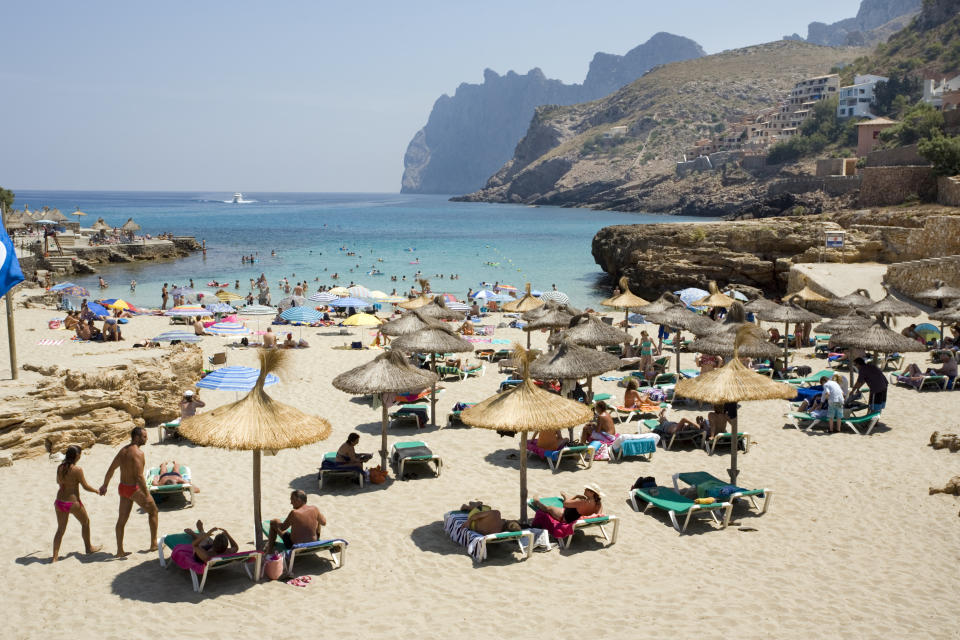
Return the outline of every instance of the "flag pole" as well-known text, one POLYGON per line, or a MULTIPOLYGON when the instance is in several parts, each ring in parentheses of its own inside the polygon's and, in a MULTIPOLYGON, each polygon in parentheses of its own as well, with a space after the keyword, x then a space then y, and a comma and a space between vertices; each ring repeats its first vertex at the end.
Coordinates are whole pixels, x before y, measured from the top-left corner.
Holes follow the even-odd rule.
MULTIPOLYGON (((11 377, 14 381, 18 379, 18 373, 14 327, 13 301, 12 290, 8 290, 5 294, 6 316, 8 335, 9 356, 11 371, 11 377)), ((4 204, 0 201, 0 224, 1 222, 5 231, 6 229, 6 210, 4 204)), ((16 254, 13 258, 16 259, 16 254)))

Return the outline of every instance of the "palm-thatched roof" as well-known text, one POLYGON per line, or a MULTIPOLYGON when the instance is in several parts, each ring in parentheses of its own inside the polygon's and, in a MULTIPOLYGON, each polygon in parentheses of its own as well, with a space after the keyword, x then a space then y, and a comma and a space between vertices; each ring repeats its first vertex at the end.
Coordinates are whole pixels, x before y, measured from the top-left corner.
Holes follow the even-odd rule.
POLYGON ((441 324, 436 324, 420 330, 402 335, 394 340, 391 344, 392 349, 412 353, 462 353, 474 351, 474 345, 455 334, 449 327, 441 324))
POLYGON ((731 345, 732 343, 732 336, 746 321, 746 310, 744 305, 740 301, 735 301, 730 307, 721 322, 714 322, 707 332, 700 335, 710 336, 721 334, 731 334, 731 345))
POLYGON ((660 313, 674 305, 681 303, 679 297, 671 292, 664 292, 658 299, 640 308, 638 312, 645 315, 660 313))
POLYGON ((565 306, 556 306, 548 309, 533 320, 528 321, 524 328, 527 332, 540 329, 560 329, 569 326, 570 321, 574 316, 568 312, 565 306))
POLYGON ((384 334, 390 336, 399 336, 418 331, 433 325, 435 323, 430 319, 426 318, 421 315, 419 310, 412 310, 402 314, 399 318, 386 322, 380 327, 380 331, 384 334))
POLYGON ((436 296, 433 300, 417 309, 422 317, 444 320, 454 320, 459 321, 464 320, 466 316, 463 312, 452 310, 447 308, 444 296, 436 296))
POLYGON ((518 345, 515 349, 513 360, 520 366, 523 382, 514 388, 491 397, 461 412, 461 420, 468 426, 514 432, 530 432, 568 428, 584 424, 592 418, 592 412, 585 404, 567 399, 539 388, 530 379, 531 354, 518 345))
POLYGON ((403 393, 420 390, 430 386, 436 382, 436 375, 427 370, 412 367, 399 350, 389 350, 378 355, 374 360, 340 374, 333 379, 332 384, 336 389, 355 395, 371 395, 389 393, 403 393))
POLYGON ((827 302, 831 299, 825 296, 824 296, 809 288, 807 285, 798 290, 787 294, 783 299, 785 300, 789 300, 795 297, 799 298, 805 302, 827 302))
POLYGON ((920 315, 920 309, 906 302, 893 297, 888 290, 887 294, 884 298, 872 305, 863 309, 867 313, 875 315, 902 316, 914 317, 920 315))
POLYGON ((409 310, 418 309, 428 304, 433 300, 433 296, 429 294, 430 288, 429 281, 425 279, 417 280, 421 287, 421 294, 417 297, 397 305, 401 308, 409 310))
POLYGON ((935 280, 933 288, 925 290, 917 294, 916 297, 921 298, 942 300, 943 299, 960 299, 960 289, 948 285, 944 282, 940 280, 935 280))
POLYGON ((960 307, 956 306, 948 307, 929 314, 929 318, 932 320, 941 321, 945 323, 952 322, 960 322, 960 307))
POLYGON ((70 220, 58 209, 54 208, 43 213, 42 219, 47 219, 52 220, 56 222, 66 222, 70 220))
POLYGON ((531 284, 527 282, 525 294, 519 299, 509 301, 503 305, 503 310, 509 312, 517 312, 522 313, 544 306, 544 301, 534 297, 531 293, 531 284))
MULTIPOLYGON (((691 352, 729 357, 733 357, 736 331, 719 334, 712 334, 696 339, 686 349, 691 352)), ((783 355, 782 350, 776 345, 764 340, 756 340, 739 346, 739 356, 757 359, 765 359, 776 358, 783 355)))
POLYGON ((325 439, 331 434, 331 426, 325 419, 304 413, 293 407, 276 401, 264 391, 263 386, 267 375, 277 371, 284 362, 287 352, 276 350, 260 350, 260 373, 255 387, 241 400, 183 420, 177 431, 196 444, 234 450, 275 450, 299 447, 325 439))
POLYGON ((859 289, 847 295, 829 300, 827 304, 834 307, 852 309, 871 306, 874 302, 870 297, 869 292, 864 289, 859 289))
POLYGON ((751 370, 739 361, 739 349, 749 343, 762 341, 762 334, 756 327, 744 326, 738 332, 735 339, 735 357, 722 367, 691 379, 682 380, 676 384, 675 394, 682 397, 687 397, 703 402, 718 404, 751 400, 785 399, 790 400, 796 396, 796 389, 792 385, 774 381, 768 377, 751 370))
POLYGON ((695 313, 689 310, 683 303, 672 305, 662 312, 653 314, 646 314, 645 319, 650 322, 670 327, 676 329, 682 329, 691 331, 695 333, 702 334, 708 333, 714 325, 713 321, 706 317, 695 313))
POLYGON ((122 231, 132 233, 140 230, 141 228, 139 224, 137 224, 131 217, 122 225, 121 229, 122 231))
POLYGON ((619 281, 620 294, 603 300, 601 304, 608 307, 622 309, 638 309, 651 303, 632 293, 629 288, 629 280, 626 276, 622 276, 619 281))
POLYGON ((104 220, 101 216, 92 226, 93 231, 103 231, 110 230, 112 227, 104 221, 104 220))
POLYGON ((795 302, 791 301, 790 303, 779 305, 775 308, 758 311, 757 316, 761 319, 768 322, 798 323, 807 322, 818 322, 821 318, 817 315, 797 305, 795 302))
POLYGON ((530 372, 533 377, 539 379, 578 379, 598 375, 619 368, 621 363, 619 358, 609 353, 578 345, 566 338, 560 344, 558 348, 540 356, 531 364, 530 372))
POLYGON ((828 345, 841 347, 856 348, 883 353, 922 352, 927 350, 923 344, 888 328, 884 322, 878 320, 864 328, 853 328, 839 334, 832 335, 828 345))
POLYGON ((824 322, 814 327, 814 331, 821 333, 827 333, 831 334, 844 332, 846 330, 857 328, 866 328, 871 324, 872 320, 868 317, 862 314, 863 312, 854 310, 847 314, 824 322))
POLYGON ((559 344, 565 340, 581 345, 589 347, 606 346, 627 343, 632 341, 632 337, 627 333, 603 322, 600 318, 592 314, 579 314, 571 318, 565 330, 551 337, 547 342, 552 345, 559 344))
POLYGON ((734 302, 734 298, 720 292, 718 287, 715 281, 710 281, 708 284, 709 295, 693 303, 694 306, 720 307, 727 308, 734 302))

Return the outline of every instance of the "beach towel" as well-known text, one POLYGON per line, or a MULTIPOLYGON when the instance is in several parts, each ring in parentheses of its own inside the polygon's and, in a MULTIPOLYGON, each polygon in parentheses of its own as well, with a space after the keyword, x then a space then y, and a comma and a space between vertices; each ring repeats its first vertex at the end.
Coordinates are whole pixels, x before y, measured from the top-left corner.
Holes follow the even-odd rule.
POLYGON ((426 446, 414 446, 397 449, 394 451, 393 456, 394 462, 398 464, 400 460, 414 458, 425 457, 429 457, 433 455, 431 449, 426 446))
POLYGON ((655 452, 660 440, 660 434, 648 433, 646 434, 619 434, 610 447, 615 450, 622 449, 623 455, 629 456, 636 455, 646 455, 655 452))
POLYGON ((744 493, 748 490, 720 481, 714 480, 710 480, 697 485, 697 490, 698 498, 712 498, 723 501, 727 501, 733 493, 744 493))
POLYGON ((171 553, 171 560, 178 566, 183 569, 192 571, 198 575, 202 575, 205 567, 205 564, 196 560, 194 553, 192 544, 180 544, 175 546, 171 553))
MULTIPOLYGON (((469 513, 460 511, 455 511, 446 514, 444 522, 444 531, 454 542, 467 548, 467 552, 475 561, 480 562, 486 560, 486 546, 481 544, 484 538, 482 534, 469 530, 466 526, 469 513)), ((551 546, 549 541, 548 532, 540 528, 532 528, 528 529, 534 533, 534 549, 543 547, 549 550, 551 546)), ((519 542, 523 545, 523 539, 519 542)))
POLYGON ((62 344, 66 339, 52 339, 48 338, 46 339, 42 339, 37 342, 37 345, 42 346, 58 346, 62 344))
POLYGON ((614 381, 616 382, 624 380, 624 376, 601 376, 598 378, 602 381, 614 381))
POLYGON ((574 523, 568 523, 557 520, 545 511, 537 511, 535 516, 532 522, 532 526, 546 531, 555 538, 561 539, 572 535, 574 531, 574 523))
POLYGON ((360 472, 356 467, 357 466, 350 467, 351 463, 337 461, 336 459, 330 458, 324 458, 321 464, 321 470, 354 470, 360 472))

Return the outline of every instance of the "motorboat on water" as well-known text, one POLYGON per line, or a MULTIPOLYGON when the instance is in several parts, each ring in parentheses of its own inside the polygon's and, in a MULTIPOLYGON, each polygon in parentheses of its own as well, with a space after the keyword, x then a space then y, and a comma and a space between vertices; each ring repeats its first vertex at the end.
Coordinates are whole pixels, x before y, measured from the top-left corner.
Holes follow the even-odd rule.
POLYGON ((238 192, 236 192, 233 196, 231 203, 236 204, 242 203, 243 199, 242 193, 238 192))

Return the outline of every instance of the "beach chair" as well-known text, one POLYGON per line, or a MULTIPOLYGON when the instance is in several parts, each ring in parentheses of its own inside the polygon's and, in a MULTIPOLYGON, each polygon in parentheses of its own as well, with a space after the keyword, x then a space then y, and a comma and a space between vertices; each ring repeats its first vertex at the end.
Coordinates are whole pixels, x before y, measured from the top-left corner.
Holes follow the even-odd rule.
POLYGON ((700 375, 700 371, 697 369, 681 369, 679 372, 681 379, 694 378, 698 377, 700 375))
MULTIPOLYGON (((192 580, 194 592, 202 593, 210 571, 221 569, 234 565, 241 564, 250 579, 255 582, 259 579, 263 556, 262 552, 254 550, 215 557, 204 563, 196 562, 191 551, 191 561, 188 566, 181 566, 188 571, 192 580)), ((161 537, 158 544, 159 563, 163 569, 176 562, 171 562, 172 558, 165 558, 165 549, 174 550, 176 546, 183 544, 192 545, 192 538, 185 533, 167 534, 161 537)))
POLYGON ((898 371, 889 374, 891 382, 897 385, 915 389, 920 391, 927 387, 933 387, 938 390, 947 390, 948 376, 932 374, 923 376, 919 386, 917 386, 908 381, 909 376, 904 372, 898 371))
POLYGON ((851 428, 851 430, 860 435, 870 435, 875 427, 879 422, 881 412, 873 412, 860 417, 850 416, 842 419, 842 424, 851 428))
MULTIPOLYGON (((699 447, 704 433, 698 429, 681 429, 666 437, 662 437, 660 441, 665 450, 670 450, 675 443, 689 442, 699 447)), ((660 426, 659 419, 646 419, 641 421, 642 426, 651 431, 660 426)))
POLYGON ((538 447, 535 440, 527 440, 527 456, 533 455, 547 462, 548 466, 553 472, 557 472, 563 459, 571 459, 576 461, 578 465, 588 469, 592 466, 594 455, 601 443, 593 442, 587 445, 579 445, 567 446, 557 450, 544 450, 538 447))
POLYGON ((832 369, 825 369, 805 377, 792 378, 784 380, 784 382, 795 385, 813 385, 818 384, 821 377, 825 376, 831 379, 836 372, 832 369))
POLYGON ((213 366, 221 365, 225 365, 227 361, 227 357, 226 352, 220 352, 214 354, 208 358, 209 364, 213 366))
MULTIPOLYGON (((671 359, 670 356, 664 356, 654 359, 652 365, 654 371, 658 373, 665 373, 669 365, 671 359)), ((673 381, 676 381, 675 375, 673 381)))
MULTIPOLYGON (((288 550, 282 540, 278 539, 274 541, 274 550, 278 553, 282 554, 284 563, 284 575, 293 575, 295 561, 298 556, 317 555, 323 552, 329 552, 335 569, 343 566, 345 558, 345 552, 348 544, 346 540, 338 538, 295 544, 288 550)), ((265 537, 269 537, 270 529, 269 519, 261 522, 262 531, 265 537)), ((290 531, 289 527, 286 532, 290 531)))
MULTIPOLYGON (((728 483, 706 472, 684 472, 673 475, 674 490, 679 491, 679 481, 698 488, 698 494, 702 486, 707 491, 712 487, 729 487, 728 483)), ((773 491, 769 489, 756 489, 750 490, 737 487, 737 490, 724 497, 732 503, 739 498, 747 498, 750 502, 754 509, 758 509, 761 515, 766 513, 773 491), (764 498, 763 505, 761 510, 756 501, 756 497, 764 498)))
POLYGON ((406 426, 412 426, 419 429, 425 426, 429 419, 429 406, 425 404, 411 404, 399 407, 397 410, 389 414, 391 420, 389 426, 393 427, 406 426))
MULTIPOLYGON (((558 529, 567 523, 557 523, 548 514, 544 513, 550 520, 560 526, 555 528, 551 533, 556 539, 561 548, 569 548, 572 543, 574 534, 579 530, 595 527, 599 528, 601 536, 611 545, 615 544, 617 540, 620 521, 616 515, 598 515, 583 517, 573 523, 571 532, 566 535, 556 535, 558 529), (609 525, 613 527, 609 536, 605 527, 609 525)), ((542 505, 563 508, 563 499, 559 497, 547 497, 538 499, 542 505)), ((533 499, 529 499, 527 503, 530 508, 539 513, 533 499)))
MULTIPOLYGON (((718 445, 727 446, 731 446, 732 433, 723 432, 715 435, 711 438, 703 438, 703 444, 704 448, 708 455, 713 455, 718 445)), ((737 432, 738 446, 742 443, 744 455, 749 452, 750 442, 750 434, 745 432, 737 432)))
MULTIPOLYGON (((535 534, 529 528, 516 532, 505 532, 485 535, 470 530, 466 527, 469 512, 457 510, 444 513, 444 530, 453 541, 466 548, 467 554, 471 556, 476 564, 487 560, 489 545, 501 543, 516 543, 524 561, 529 558, 534 546, 540 546, 545 544, 536 538, 535 534)), ((544 545, 549 549, 549 541, 544 545)))
POLYGON ((677 373, 661 373, 655 376, 650 386, 665 389, 670 385, 675 385, 677 381, 677 373))
POLYGON ((609 448, 610 454, 609 461, 622 461, 623 457, 644 456, 649 461, 655 452, 660 440, 660 435, 652 433, 646 433, 644 434, 619 434, 609 448))
POLYGON ((618 423, 628 423, 636 416, 639 421, 643 415, 657 415, 661 409, 670 406, 664 402, 656 405, 640 405, 639 407, 629 408, 618 406, 614 408, 614 417, 618 423))
POLYGON ((515 387, 522 383, 522 379, 515 379, 509 378, 501 382, 498 389, 498 393, 515 387))
POLYGON ((167 438, 179 438, 178 428, 180 423, 180 418, 173 419, 174 420, 158 425, 158 441, 162 442, 167 438))
POLYGON ((404 480, 404 471, 407 464, 413 463, 428 464, 433 463, 436 477, 439 477, 443 464, 442 458, 438 455, 434 454, 424 442, 420 441, 397 442, 392 447, 390 457, 397 472, 396 474, 399 479, 404 480))
POLYGON ((699 504, 670 488, 658 486, 654 489, 631 489, 629 497, 632 508, 638 512, 646 512, 651 506, 667 511, 674 528, 680 533, 684 533, 693 516, 698 513, 706 513, 724 529, 728 526, 732 509, 732 502, 715 502, 711 504, 699 504), (686 516, 681 527, 677 515, 686 516), (716 514, 720 511, 724 512, 722 520, 718 519, 716 514), (640 509, 640 502, 645 502, 644 509, 640 509))
POLYGON ((196 501, 194 488, 191 482, 191 472, 188 466, 180 464, 176 472, 181 475, 184 481, 183 483, 169 485, 154 485, 153 482, 160 477, 160 467, 151 468, 147 471, 146 478, 146 482, 151 494, 155 498, 175 494, 183 495, 187 499, 188 507, 193 507, 196 501))
POLYGON ((806 412, 789 412, 783 415, 788 419, 790 425, 799 430, 804 430, 815 426, 826 420, 826 418, 821 418, 806 412))
POLYGON ((318 469, 318 487, 322 490, 324 486, 325 479, 329 477, 348 477, 357 479, 361 489, 364 485, 364 475, 362 471, 354 468, 347 469, 337 468, 336 462, 337 456, 337 452, 329 452, 324 455, 322 466, 318 469))

